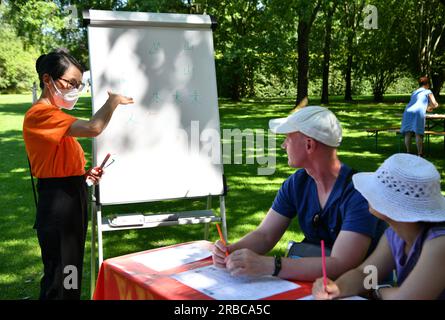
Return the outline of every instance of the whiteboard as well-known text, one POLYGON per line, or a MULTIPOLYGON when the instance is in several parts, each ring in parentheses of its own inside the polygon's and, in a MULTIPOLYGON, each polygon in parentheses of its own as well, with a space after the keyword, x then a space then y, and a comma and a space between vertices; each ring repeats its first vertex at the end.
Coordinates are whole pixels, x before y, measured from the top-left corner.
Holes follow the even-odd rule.
POLYGON ((93 114, 99 110, 107 99, 107 90, 133 97, 135 104, 117 107, 105 131, 93 140, 93 163, 99 166, 108 152, 112 154, 113 163, 106 169, 100 183, 100 204, 117 204, 156 201, 170 199, 189 198, 223 194, 223 167, 221 158, 220 124, 218 108, 213 42, 210 17, 202 15, 165 14, 114 12, 90 10, 88 33, 92 88, 93 114))

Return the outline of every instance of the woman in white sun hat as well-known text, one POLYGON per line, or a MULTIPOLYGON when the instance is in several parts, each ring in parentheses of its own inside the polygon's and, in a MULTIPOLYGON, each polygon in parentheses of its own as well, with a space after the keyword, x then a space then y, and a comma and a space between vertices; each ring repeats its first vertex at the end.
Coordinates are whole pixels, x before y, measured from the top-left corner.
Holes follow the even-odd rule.
POLYGON ((322 278, 317 279, 313 286, 313 294, 316 299, 332 299, 341 297, 371 293, 374 298, 379 299, 445 299, 445 274, 444 270, 445 260, 445 198, 441 195, 440 184, 440 175, 433 164, 420 157, 408 154, 395 154, 387 159, 375 173, 358 173, 353 176, 353 182, 356 189, 368 200, 371 213, 381 219, 386 221, 390 227, 386 230, 374 252, 358 267, 347 272, 334 281, 327 279, 326 289, 322 278), (370 285, 370 273, 371 269, 377 270, 378 281, 382 281, 390 275, 393 269, 397 271, 397 287, 373 285, 373 291, 365 289, 370 285))

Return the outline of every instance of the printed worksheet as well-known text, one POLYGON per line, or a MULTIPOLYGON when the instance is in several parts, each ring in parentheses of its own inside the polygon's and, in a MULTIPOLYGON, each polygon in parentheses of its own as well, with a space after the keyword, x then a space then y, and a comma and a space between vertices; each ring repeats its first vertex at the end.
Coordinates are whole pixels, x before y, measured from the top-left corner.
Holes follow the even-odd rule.
POLYGON ((212 265, 180 273, 172 276, 176 280, 217 300, 255 300, 265 298, 277 294, 292 290, 301 287, 293 282, 270 276, 255 277, 239 276, 233 276, 225 269, 215 267, 212 265))
MULTIPOLYGON (((368 300, 364 298, 359 296, 349 296, 351 297, 347 297, 339 299, 337 300, 368 300)), ((313 296, 314 295, 310 295, 303 297, 296 300, 315 300, 313 296)))
POLYGON ((134 262, 140 263, 156 271, 162 271, 174 268, 189 263, 201 260, 211 256, 211 251, 201 245, 194 243, 190 244, 179 246, 147 253, 147 254, 138 255, 131 258, 134 262))

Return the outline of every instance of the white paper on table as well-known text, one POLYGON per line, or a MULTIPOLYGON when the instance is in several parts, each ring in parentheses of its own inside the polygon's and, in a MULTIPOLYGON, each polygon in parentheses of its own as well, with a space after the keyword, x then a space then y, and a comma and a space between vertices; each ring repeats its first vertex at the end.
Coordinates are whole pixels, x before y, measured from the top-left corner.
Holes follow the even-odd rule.
POLYGON ((174 279, 217 300, 255 300, 265 298, 277 294, 301 287, 293 282, 270 276, 255 277, 239 276, 233 276, 225 269, 215 267, 212 265, 187 271, 171 276, 174 279))
MULTIPOLYGON (((343 298, 339 299, 336 300, 368 300, 364 298, 359 296, 351 296, 343 298)), ((296 300, 315 300, 313 296, 314 295, 310 295, 303 297, 296 300)))
POLYGON ((351 297, 347 297, 339 299, 340 300, 366 300, 368 299, 358 296, 349 296, 351 297))
POLYGON ((174 268, 189 263, 201 260, 211 256, 211 251, 199 244, 193 243, 160 250, 132 257, 131 259, 136 262, 144 265, 156 271, 162 271, 174 268))

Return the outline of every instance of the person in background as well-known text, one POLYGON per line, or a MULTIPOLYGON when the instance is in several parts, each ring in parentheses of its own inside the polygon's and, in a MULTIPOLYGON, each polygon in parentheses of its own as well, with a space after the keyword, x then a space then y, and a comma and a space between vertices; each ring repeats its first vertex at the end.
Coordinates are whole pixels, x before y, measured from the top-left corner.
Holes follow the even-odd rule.
POLYGON ((412 93, 410 100, 403 113, 401 128, 401 134, 403 134, 407 153, 410 153, 411 143, 411 137, 414 132, 416 139, 417 153, 419 156, 423 156, 423 139, 425 127, 425 116, 427 111, 431 111, 437 108, 438 104, 430 88, 430 81, 428 77, 421 77, 419 80, 420 87, 412 93))
POLYGON ((377 299, 445 299, 445 273, 443 269, 445 262, 445 198, 441 195, 440 182, 440 174, 430 162, 414 155, 406 154, 395 154, 387 159, 374 173, 358 173, 353 176, 353 184, 369 202, 371 213, 389 224, 376 249, 360 266, 346 273, 334 281, 328 279, 326 289, 321 278, 317 279, 313 286, 313 296, 317 299, 333 299, 348 296, 364 294, 368 291, 365 286, 365 278, 370 274, 364 270, 368 266, 375 266, 379 281, 384 280, 395 268, 397 276, 397 287, 383 286, 374 286, 373 297, 377 299))
POLYGON ((219 239, 215 244, 213 251, 213 261, 215 266, 226 268, 234 275, 272 275, 283 278, 307 281, 313 281, 322 274, 320 247, 320 240, 324 240, 331 254, 326 260, 329 275, 334 278, 361 263, 378 240, 383 230, 378 224, 378 219, 369 214, 367 201, 353 188, 351 178, 353 170, 338 159, 337 151, 342 139, 342 131, 339 121, 333 113, 325 108, 317 106, 309 106, 300 109, 286 118, 270 120, 269 127, 274 133, 287 134, 282 147, 287 151, 289 167, 300 168, 283 183, 272 205, 260 226, 237 242, 226 246, 219 239), (290 254, 287 258, 265 256, 278 242, 294 218, 298 218, 300 227, 305 237, 304 241, 294 245, 314 252, 308 254, 290 254), (226 252, 230 253, 226 258, 226 252))
POLYGON ((33 82, 32 89, 32 103, 34 104, 37 100, 38 99, 37 92, 37 86, 36 82, 33 82))
POLYGON ((103 172, 99 167, 85 171, 85 157, 82 148, 75 137, 94 137, 100 134, 106 127, 118 105, 134 103, 132 99, 108 91, 108 99, 100 110, 88 121, 78 119, 66 113, 61 109, 72 110, 83 88, 82 79, 83 67, 65 50, 59 49, 40 56, 36 62, 36 69, 39 77, 42 93, 40 97, 25 114, 23 125, 23 135, 32 175, 38 178, 37 186, 38 200, 35 225, 44 267, 44 274, 41 282, 40 299, 80 299, 85 239, 88 224, 87 213, 87 194, 86 177, 97 184, 103 172), (68 281, 64 281, 66 276, 72 276, 68 281))

